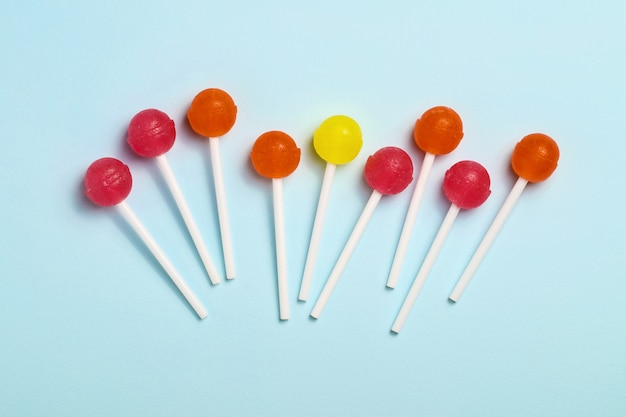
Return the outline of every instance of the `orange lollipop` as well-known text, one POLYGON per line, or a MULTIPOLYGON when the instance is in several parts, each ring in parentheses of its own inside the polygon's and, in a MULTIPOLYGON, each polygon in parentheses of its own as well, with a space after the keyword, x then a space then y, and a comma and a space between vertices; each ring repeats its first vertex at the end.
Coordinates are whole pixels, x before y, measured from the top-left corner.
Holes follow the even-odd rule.
POLYGON ((209 88, 198 93, 192 102, 187 114, 188 120, 193 130, 200 135, 208 138, 221 137, 230 131, 235 122, 237 112, 237 108, 231 96, 224 91, 216 88, 209 88))
POLYGON ((292 173, 298 167, 301 152, 292 138, 284 132, 278 131, 271 131, 263 134, 255 141, 250 155, 252 163, 256 171, 264 177, 272 179, 276 249, 278 280, 279 312, 281 321, 289 319, 289 312, 286 249, 284 222, 282 179, 292 173))
POLYGON ((413 133, 414 140, 418 147, 425 153, 422 165, 410 203, 386 285, 390 288, 395 288, 409 244, 412 232, 430 171, 436 155, 450 154, 458 145, 463 137, 463 125, 460 117, 453 109, 443 106, 438 106, 429 109, 416 121, 413 133))
POLYGON ((202 91, 194 98, 187 113, 188 120, 193 130, 200 135, 209 139, 210 150, 220 229, 224 258, 226 274, 227 279, 231 279, 236 276, 234 255, 228 217, 228 213, 219 142, 219 138, 229 132, 234 125, 237 113, 237 107, 229 94, 222 90, 214 88, 210 88, 202 91))
POLYGON ((426 111, 421 118, 416 121, 413 134, 415 143, 425 152, 435 155, 440 155, 447 154, 453 151, 459 144, 464 135, 462 122, 460 117, 453 109, 443 106, 437 106, 426 111))
POLYGON ((257 139, 251 152, 251 158, 253 166, 258 173, 266 178, 277 179, 283 178, 291 174, 297 167, 299 163, 301 152, 292 138, 284 132, 278 131, 271 131, 263 134, 257 139))
POLYGON ((523 178, 532 183, 540 182, 546 180, 554 171, 557 167, 559 156, 560 155, 558 146, 555 141, 548 136, 540 133, 536 133, 525 136, 517 145, 514 150, 511 161, 512 169, 518 176, 523 178))
POLYGON ((455 302, 459 300, 468 284, 488 250, 522 192, 528 183, 534 183, 543 181, 550 177, 556 168, 560 154, 558 146, 554 140, 548 136, 540 133, 534 133, 526 136, 515 146, 511 160, 512 169, 519 177, 492 223, 449 297, 450 300, 455 302))

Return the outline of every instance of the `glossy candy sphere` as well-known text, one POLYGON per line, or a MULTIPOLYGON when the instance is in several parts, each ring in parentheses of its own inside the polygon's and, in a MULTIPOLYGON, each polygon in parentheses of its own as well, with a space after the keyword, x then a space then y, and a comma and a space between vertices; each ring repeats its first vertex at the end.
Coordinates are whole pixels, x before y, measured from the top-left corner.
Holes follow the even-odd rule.
POLYGON ((128 166, 114 158, 101 158, 92 163, 88 168, 85 175, 85 191, 88 198, 97 205, 102 206, 113 206, 123 201, 130 193, 132 186, 132 177, 128 166))
POLYGON ((315 150, 320 157, 327 162, 337 165, 345 164, 355 159, 360 151, 363 143, 361 130, 357 122, 349 117, 341 115, 337 115, 328 118, 317 128, 314 134, 313 143, 315 150))
POLYGON ((129 124, 127 141, 134 152, 143 157, 150 158, 162 155, 171 149, 174 143, 176 136, 175 122, 165 113, 156 109, 148 109, 140 112, 133 117, 129 124))
POLYGON ((443 106, 438 106, 428 110, 416 121, 413 134, 415 142, 422 151, 435 155, 448 154, 458 146, 463 136, 463 127, 461 119, 457 113, 451 108, 443 106))
POLYGON ((526 135, 515 147, 511 161, 512 168, 517 175, 532 183, 544 181, 552 174, 557 167, 560 154, 558 146, 554 140, 545 134, 537 133, 526 135))
POLYGON ((477 207, 484 203, 491 193, 490 188, 490 178, 486 169, 479 163, 472 161, 460 161, 447 170, 444 177, 444 183, 443 187, 444 193, 450 202, 462 209, 472 209, 477 207))
POLYGON ((222 90, 214 88, 210 88, 202 91, 195 96, 187 113, 188 120, 193 130, 202 136, 209 138, 214 138, 223 136, 232 128, 235 122, 237 113, 237 108, 232 98, 229 94, 222 90))
POLYGON ((291 174, 297 167, 299 163, 301 152, 292 138, 284 132, 278 131, 270 131, 261 135, 255 142, 250 155, 253 166, 258 173, 263 176, 269 178, 282 178, 291 174))
POLYGON ((384 147, 369 157, 366 163, 364 172, 366 181, 373 189, 385 195, 397 194, 405 189, 411 182, 413 178, 413 166, 410 156, 403 150, 396 147, 384 147))

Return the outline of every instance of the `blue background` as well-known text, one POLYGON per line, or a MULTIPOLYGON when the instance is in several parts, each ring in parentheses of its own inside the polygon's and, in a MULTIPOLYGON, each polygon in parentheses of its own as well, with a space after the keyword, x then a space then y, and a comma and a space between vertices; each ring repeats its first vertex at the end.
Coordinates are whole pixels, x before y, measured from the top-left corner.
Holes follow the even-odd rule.
POLYGON ((0 122, 2 126, 0 246, 0 415, 5 416, 382 416, 626 416, 626 240, 624 154, 626 7, 621 0, 589 2, 551 1, 345 1, 119 1, 94 2, 3 0, 0 6, 0 122), (219 87, 231 93, 239 108, 237 123, 221 144, 238 272, 237 279, 211 287, 154 163, 132 155, 124 140, 129 118, 144 108, 157 107, 177 121, 179 138, 168 156, 219 270, 223 271, 208 146, 188 129, 184 116, 194 94, 208 87, 219 87), (409 136, 415 119, 435 104, 453 107, 464 120, 465 138, 453 153, 436 159, 397 290, 384 288, 411 191, 382 199, 323 316, 316 322, 307 316, 370 193, 361 176, 365 159, 382 146, 396 145, 409 151, 418 170, 423 156, 409 136), (208 308, 209 318, 199 321, 155 261, 114 210, 96 208, 83 197, 82 179, 88 164, 102 156, 114 156, 131 165, 135 187, 127 200, 208 308), (453 305, 446 298, 515 180, 508 163, 513 146, 524 135, 536 131, 552 135, 562 148, 559 168, 548 181, 527 187, 460 303, 453 305), (440 187, 445 169, 461 159, 477 159, 492 173, 492 196, 482 207, 459 215, 402 334, 394 337, 388 330, 448 207, 440 187), (357 160, 337 170, 310 302, 296 301, 324 166, 311 147, 312 132, 326 117, 345 113, 361 123, 364 147, 357 160), (289 322, 278 321, 270 182, 255 175, 247 156, 255 138, 274 128, 290 133, 304 151, 299 169, 284 182, 291 314, 289 322))

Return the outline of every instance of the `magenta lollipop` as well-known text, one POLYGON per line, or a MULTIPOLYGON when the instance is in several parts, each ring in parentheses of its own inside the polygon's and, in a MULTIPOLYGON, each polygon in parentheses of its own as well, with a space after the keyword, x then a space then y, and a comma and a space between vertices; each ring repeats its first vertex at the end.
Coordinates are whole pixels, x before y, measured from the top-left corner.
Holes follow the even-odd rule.
POLYGON ((200 318, 204 319, 207 315, 207 311, 178 272, 126 202, 124 201, 131 191, 132 185, 132 177, 128 166, 114 158, 100 158, 89 166, 85 175, 85 194, 95 205, 107 207, 112 206, 116 208, 143 241, 200 318))
POLYGON ((129 123, 127 141, 132 150, 140 156, 155 159, 178 208, 212 284, 218 284, 221 280, 198 227, 171 167, 165 155, 173 146, 176 135, 175 124, 166 113, 156 109, 146 109, 135 115, 129 123))
POLYGON ((472 209, 481 205, 490 196, 490 179, 487 170, 477 162, 471 161, 461 161, 452 166, 445 174, 443 187, 444 193, 451 203, 450 208, 428 252, 391 329, 394 333, 399 333, 402 329, 411 310, 444 242, 447 235, 456 217, 461 209, 472 209))
POLYGON ((364 172, 366 182, 374 189, 349 238, 334 267, 311 313, 312 317, 319 318, 325 307, 337 283, 364 231, 374 211, 382 196, 396 194, 404 190, 412 182, 413 168, 412 161, 406 152, 396 147, 386 147, 379 150, 368 158, 364 172))
POLYGON ((175 124, 173 120, 165 113, 156 109, 147 109, 140 112, 134 116, 129 124, 127 141, 134 152, 143 157, 150 158, 157 157, 164 154, 170 150, 174 144, 176 133, 175 124))

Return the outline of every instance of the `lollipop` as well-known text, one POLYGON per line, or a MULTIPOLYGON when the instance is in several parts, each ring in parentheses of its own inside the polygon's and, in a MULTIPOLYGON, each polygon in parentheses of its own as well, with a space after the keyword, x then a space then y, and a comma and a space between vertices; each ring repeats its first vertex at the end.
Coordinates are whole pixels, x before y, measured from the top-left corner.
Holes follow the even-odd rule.
POLYGON ((367 225, 382 195, 393 195, 402 191, 412 182, 413 166, 411 160, 406 152, 396 147, 384 147, 368 158, 365 168, 365 179, 373 191, 333 269, 311 313, 312 318, 319 318, 325 307, 336 285, 367 225))
POLYGON ((414 130, 414 140, 419 148, 425 152, 423 163, 418 178, 409 206, 386 286, 392 289, 396 286, 408 246, 428 177, 436 155, 441 155, 450 153, 457 147, 463 137, 463 128, 461 119, 453 109, 447 107, 439 106, 428 110, 416 122, 414 130))
POLYGON ((560 154, 558 146, 555 141, 545 134, 535 133, 525 136, 515 147, 511 161, 512 169, 519 177, 502 206, 452 292, 448 299, 455 302, 459 300, 472 277, 496 236, 527 184, 544 181, 553 173, 557 166, 560 154))
POLYGON ((174 143, 176 133, 174 121, 170 119, 168 115, 156 109, 148 109, 140 112, 132 118, 129 125, 127 141, 130 146, 138 155, 148 158, 154 158, 173 196, 200 257, 212 283, 217 284, 221 282, 216 269, 184 196, 167 159, 165 153, 170 150, 174 143))
POLYGON ((461 161, 452 166, 445 174, 443 189, 446 196, 452 204, 428 252, 391 329, 395 334, 401 331, 432 266, 460 209, 473 209, 482 204, 490 194, 490 181, 489 174, 483 166, 473 161, 461 161))
POLYGON ((284 132, 278 131, 270 131, 263 134, 255 141, 250 155, 252 163, 255 169, 261 176, 272 179, 276 249, 278 281, 279 313, 281 320, 288 320, 290 314, 289 309, 286 250, 283 203, 283 190, 282 179, 292 173, 298 167, 301 152, 292 138, 284 132))
POLYGON ((323 180, 308 251, 299 295, 299 299, 303 301, 307 300, 309 293, 315 264, 321 238, 322 230, 329 200, 332 183, 337 165, 345 164, 356 158, 362 146, 362 135, 359 125, 352 119, 346 116, 336 115, 325 120, 314 133, 313 143, 316 151, 321 158, 327 162, 323 180))
POLYGON ((219 144, 219 138, 229 132, 235 122, 237 112, 237 108, 229 94, 219 89, 212 88, 204 90, 195 96, 187 113, 188 120, 193 130, 200 135, 209 139, 209 143, 217 205, 224 259, 227 279, 235 278, 236 274, 235 263, 229 221, 220 149, 219 144))
POLYGON ((206 309, 198 299, 155 241, 145 228, 138 218, 124 200, 130 193, 132 186, 132 178, 129 168, 119 160, 112 158, 102 158, 92 163, 87 170, 85 177, 86 196, 95 204, 103 207, 114 206, 121 214, 143 241, 200 318, 204 319, 207 315, 206 309))

